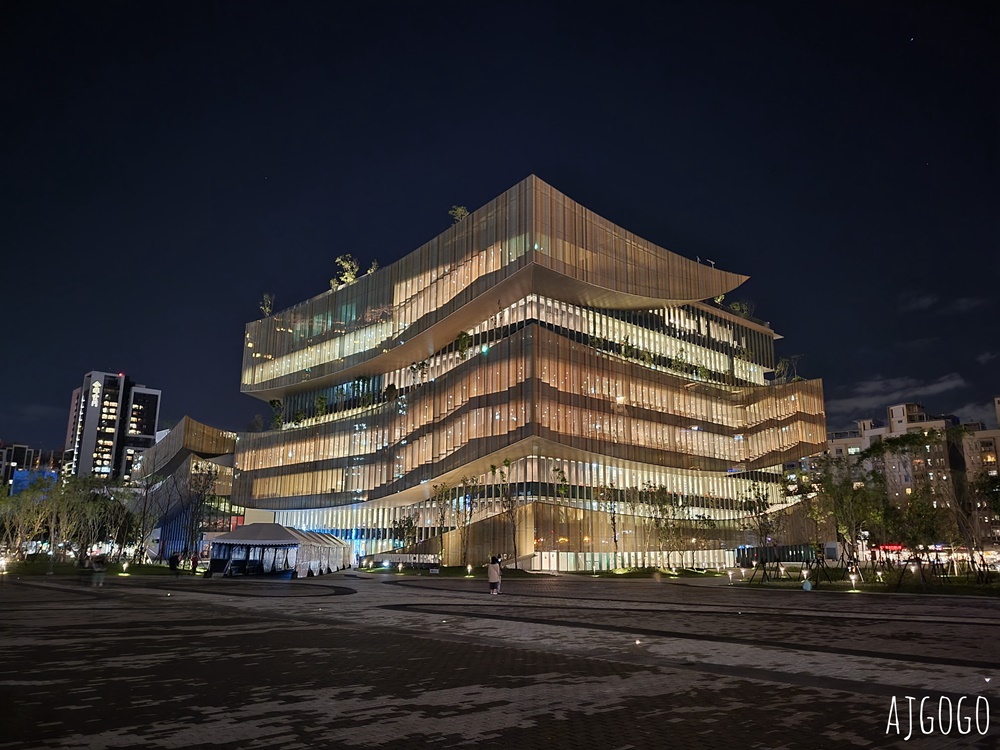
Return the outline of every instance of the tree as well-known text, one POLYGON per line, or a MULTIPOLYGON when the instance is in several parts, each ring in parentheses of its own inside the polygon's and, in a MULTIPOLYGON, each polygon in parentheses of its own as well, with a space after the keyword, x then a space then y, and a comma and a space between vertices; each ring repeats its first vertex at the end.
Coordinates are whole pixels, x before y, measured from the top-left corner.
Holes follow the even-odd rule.
POLYGON ((832 516, 838 537, 844 548, 845 558, 850 565, 860 563, 858 546, 862 537, 862 533, 878 523, 884 496, 880 479, 865 468, 864 462, 850 457, 826 457, 820 463, 816 486, 818 515, 832 516))
POLYGON ((787 376, 791 366, 791 361, 787 358, 781 358, 778 362, 774 370, 775 382, 781 383, 785 382, 787 376))
POLYGON ((89 492, 79 497, 79 523, 78 542, 81 550, 86 550, 108 540, 119 543, 119 558, 120 556, 120 536, 123 528, 129 521, 123 500, 124 489, 122 483, 116 480, 94 478, 89 492))
POLYGON ((326 396, 319 394, 313 402, 313 406, 317 417, 321 417, 326 416, 327 409, 326 402, 326 396))
POLYGON ((617 491, 613 484, 608 485, 602 484, 597 487, 597 499, 602 504, 609 514, 609 518, 612 531, 612 538, 614 550, 614 561, 615 567, 618 567, 619 552, 619 541, 618 522, 619 520, 617 491))
POLYGON ((475 514, 478 509, 478 495, 480 484, 479 478, 463 476, 460 481, 456 512, 456 519, 459 532, 462 556, 462 565, 468 565, 469 541, 472 522, 475 514))
POLYGON ((797 498, 807 519, 812 523, 811 541, 818 549, 824 541, 824 532, 832 515, 832 508, 820 491, 812 474, 802 471, 797 471, 794 478, 788 477, 789 483, 786 488, 786 495, 791 498, 797 498))
POLYGON ((561 466, 555 466, 552 470, 556 479, 556 493, 558 497, 565 498, 569 496, 569 485, 565 469, 561 466))
POLYGON ((379 263, 377 259, 372 261, 368 269, 367 274, 372 274, 379 269, 379 263))
POLYGON ((444 535, 447 530, 447 521, 450 510, 451 512, 452 487, 446 483, 432 486, 432 499, 436 510, 437 522, 437 534, 439 542, 439 562, 443 567, 444 563, 444 535))
POLYGON ((283 422, 283 405, 281 401, 276 399, 273 399, 268 402, 272 410, 271 428, 275 430, 281 429, 283 422))
POLYGON ((975 477, 970 483, 970 489, 973 497, 981 504, 980 507, 984 509, 989 509, 993 514, 1000 515, 1000 476, 990 475, 984 471, 975 477))
POLYGON ((256 433, 264 431, 265 426, 263 418, 261 414, 255 414, 252 420, 247 424, 247 432, 256 433))
POLYGON ((134 521, 134 534, 135 548, 132 561, 137 565, 146 561, 147 541, 163 516, 165 509, 161 507, 158 498, 163 495, 156 491, 164 481, 164 477, 151 472, 146 472, 140 462, 139 469, 129 482, 132 490, 131 501, 131 508, 134 521))
POLYGON ((97 492, 101 482, 100 478, 70 476, 52 484, 47 493, 50 511, 50 522, 48 530, 51 551, 50 562, 54 562, 58 552, 59 559, 65 561, 67 547, 75 542, 81 547, 81 551, 85 550, 81 537, 87 520, 88 504, 92 496, 97 492))
MULTIPOLYGON (((709 515, 705 513, 693 514, 693 521, 694 531, 698 534, 702 550, 706 547, 708 539, 708 532, 715 531, 718 527, 718 523, 709 515)), ((692 567, 695 567, 695 558, 694 549, 692 549, 692 567)))
POLYGON ((649 537, 650 515, 640 513, 643 502, 643 496, 639 487, 632 486, 625 489, 622 494, 624 504, 633 521, 633 530, 638 540, 637 547, 641 546, 644 556, 648 556, 649 548, 649 537))
POLYGON ((751 485, 745 498, 742 502, 742 508, 745 514, 742 520, 742 528, 752 533, 756 546, 761 547, 772 544, 783 527, 784 516, 774 511, 767 489, 764 485, 755 482, 751 485))
POLYGON ((219 467, 207 461, 193 461, 187 478, 178 482, 177 491, 184 519, 185 549, 192 551, 200 551, 202 530, 205 524, 206 514, 216 499, 216 488, 219 476, 219 467))
POLYGON ((745 300, 737 300, 729 303, 729 309, 734 313, 743 317, 748 318, 752 317, 755 310, 755 303, 745 300))
POLYGON ((501 513, 505 518, 510 529, 514 554, 514 568, 518 567, 517 529, 518 525, 518 509, 517 498, 514 494, 510 479, 511 461, 505 457, 501 466, 491 465, 490 470, 494 480, 494 484, 498 492, 501 513))
POLYGON ((461 206, 453 205, 449 212, 448 212, 456 224, 465 219, 469 214, 469 212, 465 206, 461 206))
POLYGON ((347 254, 336 257, 336 263, 340 269, 338 275, 330 279, 330 287, 335 290, 338 286, 352 283, 356 280, 360 265, 357 259, 353 255, 347 254))
POLYGON ((259 305, 261 311, 265 317, 269 317, 272 313, 275 296, 270 293, 264 293, 261 301, 259 305))
POLYGON ((467 331, 462 331, 456 339, 456 347, 461 359, 465 359, 467 356, 473 342, 472 336, 467 331))
POLYGON ((646 482, 644 489, 651 515, 653 533, 659 548, 667 552, 667 565, 670 566, 672 554, 680 549, 685 517, 685 511, 681 497, 675 493, 670 492, 664 485, 655 486, 646 482))
POLYGON ((16 557, 23 560, 29 543, 38 539, 51 515, 48 493, 53 484, 52 480, 40 478, 33 481, 28 488, 17 494, 0 498, 0 517, 3 531, 2 546, 15 552, 16 557))
POLYGON ((396 520, 389 531, 392 537, 400 542, 400 546, 405 548, 411 546, 416 543, 417 534, 416 525, 412 516, 406 516, 396 520))

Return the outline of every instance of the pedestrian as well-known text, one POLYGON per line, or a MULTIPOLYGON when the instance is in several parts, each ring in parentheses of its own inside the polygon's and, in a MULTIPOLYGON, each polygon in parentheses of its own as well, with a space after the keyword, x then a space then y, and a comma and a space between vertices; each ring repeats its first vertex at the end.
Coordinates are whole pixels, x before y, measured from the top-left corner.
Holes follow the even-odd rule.
POLYGON ((501 565, 498 557, 494 556, 487 568, 488 578, 491 596, 500 594, 501 574, 501 565))
POLYGON ((170 570, 174 572, 175 577, 179 577, 180 557, 178 552, 174 551, 169 558, 169 566, 170 570))
POLYGON ((196 550, 191 556, 191 563, 192 575, 196 575, 199 562, 199 556, 196 550))
POLYGON ((102 587, 104 578, 106 559, 103 554, 99 554, 92 562, 93 575, 92 576, 92 587, 102 587))

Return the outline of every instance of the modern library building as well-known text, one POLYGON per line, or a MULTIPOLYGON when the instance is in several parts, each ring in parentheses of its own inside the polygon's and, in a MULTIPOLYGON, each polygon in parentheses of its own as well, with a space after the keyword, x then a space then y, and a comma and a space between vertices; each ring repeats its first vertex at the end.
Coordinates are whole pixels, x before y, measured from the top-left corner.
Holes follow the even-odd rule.
POLYGON ((824 450, 826 433, 821 382, 775 377, 774 330, 724 298, 748 278, 675 254, 617 227, 532 175, 398 261, 246 326, 241 390, 271 405, 271 429, 238 435, 232 502, 273 514, 276 522, 299 529, 329 532, 351 542, 360 557, 393 550, 441 556, 443 564, 480 564, 494 554, 518 557, 522 565, 537 569, 598 569, 679 563, 726 564, 738 545, 750 542, 747 521, 764 503, 771 512, 787 512, 795 498, 786 498, 783 464, 824 450))

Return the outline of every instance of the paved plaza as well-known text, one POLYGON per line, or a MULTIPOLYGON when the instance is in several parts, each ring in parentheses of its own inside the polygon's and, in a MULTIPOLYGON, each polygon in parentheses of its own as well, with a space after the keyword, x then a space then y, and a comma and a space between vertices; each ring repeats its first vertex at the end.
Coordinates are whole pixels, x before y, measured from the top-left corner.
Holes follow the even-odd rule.
MULTIPOLYGON (((748 589, 718 580, 698 582, 541 576, 506 580, 502 596, 488 596, 486 580, 346 573, 295 581, 109 576, 103 588, 90 588, 68 578, 9 578, 0 588, 0 750, 139 748, 498 748, 551 750, 713 748, 1000 748, 1000 600, 748 589), (906 696, 926 698, 924 714, 935 717, 932 734, 921 734, 916 704, 911 737, 906 696), (984 696, 993 712, 985 736, 976 731, 976 696, 984 696), (940 707, 955 723, 946 734, 937 726, 940 707), (899 727, 886 731, 894 696, 899 727), (958 733, 971 718, 971 733, 958 733)), ((977 716, 983 730, 985 702, 980 699, 977 716)))

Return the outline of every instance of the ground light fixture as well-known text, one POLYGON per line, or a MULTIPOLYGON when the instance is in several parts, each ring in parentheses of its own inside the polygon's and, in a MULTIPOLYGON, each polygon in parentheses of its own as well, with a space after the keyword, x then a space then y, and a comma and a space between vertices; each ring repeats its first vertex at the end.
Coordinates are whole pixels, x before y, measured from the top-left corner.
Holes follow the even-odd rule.
POLYGON ((471 576, 473 567, 472 564, 467 564, 467 576, 471 576))
POLYGON ((734 571, 731 570, 727 571, 729 579, 729 585, 732 585, 733 577, 733 572, 734 571))
POLYGON ((122 563, 122 572, 118 573, 119 576, 126 577, 130 575, 127 571, 129 563, 127 561, 122 563))
POLYGON ((850 575, 851 585, 852 583, 851 589, 852 591, 856 589, 855 585, 857 577, 854 573, 850 575))

